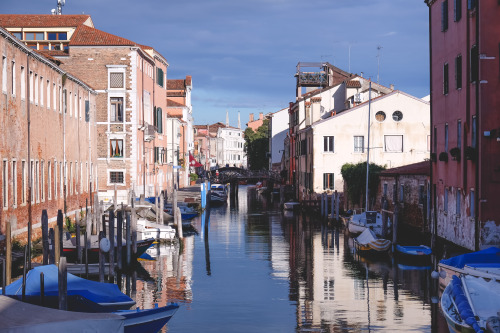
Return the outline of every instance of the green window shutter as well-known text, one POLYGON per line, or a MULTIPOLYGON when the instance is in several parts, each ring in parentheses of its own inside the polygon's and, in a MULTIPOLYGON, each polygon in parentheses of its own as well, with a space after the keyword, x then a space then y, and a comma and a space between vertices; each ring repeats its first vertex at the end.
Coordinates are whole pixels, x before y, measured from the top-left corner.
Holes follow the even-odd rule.
POLYGON ((158 126, 157 124, 158 129, 158 133, 163 133, 162 128, 162 109, 158 107, 157 110, 157 120, 158 126))

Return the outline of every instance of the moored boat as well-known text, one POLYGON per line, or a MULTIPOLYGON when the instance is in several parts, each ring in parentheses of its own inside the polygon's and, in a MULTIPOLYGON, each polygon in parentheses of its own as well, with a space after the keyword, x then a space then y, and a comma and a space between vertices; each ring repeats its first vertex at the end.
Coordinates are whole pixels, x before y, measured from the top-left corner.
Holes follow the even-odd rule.
POLYGON ((365 229, 359 236, 354 239, 354 242, 356 250, 359 254, 376 256, 387 255, 391 247, 391 241, 385 239, 377 238, 374 232, 370 229, 365 229))
POLYGON ((168 225, 162 225, 150 222, 144 219, 137 219, 137 237, 138 241, 154 238, 160 241, 165 241, 174 240, 176 233, 175 229, 168 225))
POLYGON ((478 251, 464 254, 441 260, 438 264, 440 290, 444 289, 451 280, 452 276, 461 274, 478 275, 484 275, 484 273, 498 275, 497 279, 500 279, 500 274, 499 270, 500 264, 500 247, 491 247, 480 251, 478 251))
POLYGON ((114 312, 114 313, 119 315, 125 317, 124 330, 125 333, 155 333, 160 331, 163 327, 172 317, 180 306, 175 303, 170 304, 159 308, 156 303, 154 309, 150 309, 125 310, 114 312))
MULTIPOLYGON (((179 209, 181 213, 181 219, 184 220, 189 220, 199 215, 198 211, 193 208, 186 205, 178 205, 179 209)), ((167 213, 173 216, 174 214, 172 207, 172 205, 167 205, 164 210, 167 213)))
POLYGON ((403 246, 397 244, 395 247, 395 254, 398 259, 402 261, 411 263, 416 264, 429 264, 431 259, 432 251, 430 247, 424 245, 412 246, 403 246))
MULTIPOLYGON (((349 218, 348 223, 348 229, 350 234, 354 236, 361 234, 364 230, 369 229, 373 230, 375 234, 379 237, 383 236, 383 224, 382 215, 375 211, 366 211, 359 214, 354 214, 349 218)), ((388 222, 388 229, 390 225, 388 222)))
POLYGON ((210 199, 210 203, 216 205, 222 205, 227 202, 228 194, 228 190, 226 185, 222 184, 212 184, 211 186, 210 199))
POLYGON ((498 310, 500 307, 500 282, 490 279, 485 279, 468 275, 463 275, 459 277, 455 275, 447 285, 441 297, 440 304, 450 332, 458 332, 462 333, 467 332, 498 332, 500 329, 500 320, 498 310))

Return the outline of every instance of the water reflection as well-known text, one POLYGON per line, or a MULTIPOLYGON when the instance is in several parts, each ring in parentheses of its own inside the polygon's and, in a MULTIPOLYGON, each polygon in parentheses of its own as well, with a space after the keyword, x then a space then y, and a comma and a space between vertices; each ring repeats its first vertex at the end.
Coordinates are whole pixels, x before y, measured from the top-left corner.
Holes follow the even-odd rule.
POLYGON ((308 215, 294 214, 285 216, 276 206, 257 193, 251 187, 240 186, 238 200, 204 213, 192 221, 199 234, 185 237, 183 243, 177 246, 160 244, 147 251, 150 257, 140 262, 151 278, 142 279, 139 275, 135 297, 139 306, 150 307, 155 302, 161 305, 174 301, 182 305, 165 330, 172 332, 291 332, 388 331, 447 332, 435 303, 431 304, 432 281, 430 277, 430 267, 411 267, 388 259, 382 260, 361 257, 355 253, 352 241, 338 226, 326 224, 308 215))

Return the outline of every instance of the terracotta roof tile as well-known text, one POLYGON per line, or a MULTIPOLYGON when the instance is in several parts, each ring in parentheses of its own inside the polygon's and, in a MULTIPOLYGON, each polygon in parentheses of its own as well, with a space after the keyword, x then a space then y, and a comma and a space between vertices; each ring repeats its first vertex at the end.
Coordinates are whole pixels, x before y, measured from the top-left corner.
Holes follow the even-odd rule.
POLYGON ((76 30, 72 37, 70 42, 70 46, 87 46, 92 45, 123 46, 136 46, 136 43, 124 38, 107 33, 97 29, 82 25, 80 25, 76 30))
POLYGON ((359 81, 354 80, 350 80, 346 82, 346 87, 349 88, 361 88, 361 82, 359 81))
MULTIPOLYGON (((0 25, 7 28, 22 27, 38 27, 42 28, 53 27, 76 27, 84 24, 88 20, 90 19, 90 15, 30 15, 8 14, 0 14, 0 25)), ((90 24, 93 26, 91 19, 90 24)))
POLYGON ((184 90, 185 88, 185 81, 181 79, 171 79, 167 80, 167 89, 170 90, 184 90))
POLYGON ((403 166, 390 169, 379 172, 381 176, 407 175, 425 175, 430 176, 430 161, 424 161, 420 162, 403 166))
POLYGON ((168 99, 167 97, 167 107, 185 107, 186 105, 182 103, 177 102, 171 99, 168 99))

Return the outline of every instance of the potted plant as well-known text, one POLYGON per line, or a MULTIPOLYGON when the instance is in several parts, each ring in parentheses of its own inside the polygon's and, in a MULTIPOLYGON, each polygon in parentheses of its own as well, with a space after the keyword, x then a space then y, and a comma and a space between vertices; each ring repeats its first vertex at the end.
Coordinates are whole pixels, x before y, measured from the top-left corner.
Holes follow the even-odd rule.
POLYGON ((439 155, 439 160, 442 161, 447 162, 448 160, 448 153, 446 152, 441 152, 439 155))
POLYGON ((460 148, 456 147, 455 147, 450 150, 450 155, 452 156, 453 160, 460 161, 461 159, 461 154, 460 148))
POLYGON ((195 185, 198 178, 198 175, 195 173, 190 173, 190 185, 195 185))

